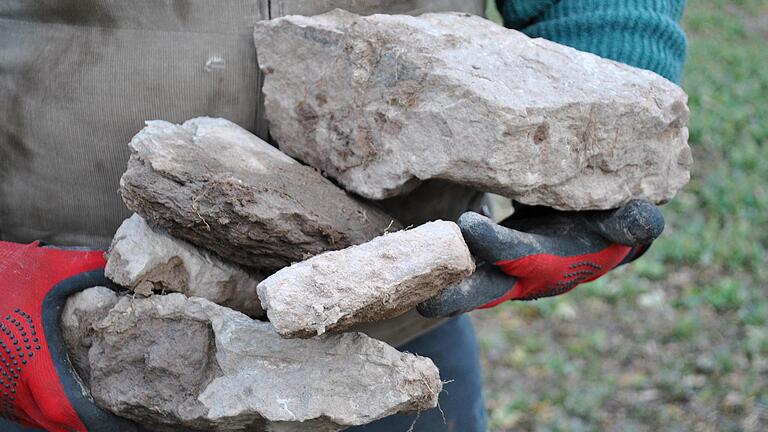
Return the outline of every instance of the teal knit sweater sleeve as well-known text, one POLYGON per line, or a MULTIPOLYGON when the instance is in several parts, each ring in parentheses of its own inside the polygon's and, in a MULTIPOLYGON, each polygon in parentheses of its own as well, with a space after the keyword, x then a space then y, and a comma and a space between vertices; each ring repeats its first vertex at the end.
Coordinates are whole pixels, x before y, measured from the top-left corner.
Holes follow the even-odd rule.
POLYGON ((631 65, 653 71, 674 82, 678 82, 686 54, 686 38, 679 24, 686 0, 496 0, 507 27, 518 29, 532 37, 540 37, 631 65))

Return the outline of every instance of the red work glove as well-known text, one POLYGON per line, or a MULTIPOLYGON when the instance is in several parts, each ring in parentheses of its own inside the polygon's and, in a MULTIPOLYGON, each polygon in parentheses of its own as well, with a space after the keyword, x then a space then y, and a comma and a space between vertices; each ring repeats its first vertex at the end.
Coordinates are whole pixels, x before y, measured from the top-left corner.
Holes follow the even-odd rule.
POLYGON ((532 300, 566 293, 583 283, 595 280, 620 265, 631 261, 642 255, 664 229, 664 218, 653 204, 643 201, 633 201, 622 208, 610 211, 568 212, 549 211, 542 213, 540 208, 531 208, 497 225, 487 218, 476 213, 465 213, 458 222, 471 252, 480 260, 477 272, 466 281, 448 288, 437 297, 421 304, 418 309, 425 317, 449 316, 479 308, 488 308, 509 300, 532 300))
POLYGON ((107 284, 103 271, 105 260, 102 251, 65 250, 40 246, 37 242, 29 245, 0 242, 0 416, 24 426, 58 432, 137 431, 142 430, 134 424, 101 410, 87 396, 69 362, 59 323, 62 310, 68 296, 84 289, 107 284))

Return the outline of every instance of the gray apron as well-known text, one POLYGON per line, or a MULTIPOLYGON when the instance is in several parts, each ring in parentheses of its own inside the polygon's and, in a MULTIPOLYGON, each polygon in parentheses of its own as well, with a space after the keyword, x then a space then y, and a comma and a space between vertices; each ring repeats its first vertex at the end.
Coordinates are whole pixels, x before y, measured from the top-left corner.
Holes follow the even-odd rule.
MULTIPOLYGON (((483 15, 485 0, 73 0, 0 0, 0 240, 27 242, 38 239, 55 244, 106 247, 120 222, 129 215, 116 190, 128 157, 127 143, 149 118, 180 122, 203 115, 227 118, 266 139, 268 135, 252 32, 254 22, 288 14, 317 14, 339 7, 358 13, 421 13, 429 11, 460 11, 483 15)), ((466 208, 463 199, 451 201, 466 208)))

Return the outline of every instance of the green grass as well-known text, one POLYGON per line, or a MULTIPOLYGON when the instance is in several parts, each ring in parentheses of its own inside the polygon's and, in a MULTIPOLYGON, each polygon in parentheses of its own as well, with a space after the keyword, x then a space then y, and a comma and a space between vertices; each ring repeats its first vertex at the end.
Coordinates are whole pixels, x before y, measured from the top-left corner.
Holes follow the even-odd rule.
POLYGON ((663 211, 669 224, 665 234, 643 259, 567 296, 530 303, 509 304, 476 314, 486 366, 492 431, 521 430, 551 431, 568 430, 687 430, 768 431, 768 1, 689 0, 684 21, 691 45, 682 85, 688 93, 691 112, 690 139, 696 163, 691 183, 663 211))

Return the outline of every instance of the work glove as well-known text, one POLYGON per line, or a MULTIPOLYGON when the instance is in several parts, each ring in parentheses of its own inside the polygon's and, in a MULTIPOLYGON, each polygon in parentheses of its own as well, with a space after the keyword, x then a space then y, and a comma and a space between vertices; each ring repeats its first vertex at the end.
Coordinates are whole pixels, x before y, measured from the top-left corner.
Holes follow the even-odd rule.
POLYGON ((478 260, 478 267, 474 275, 460 283, 449 287, 436 297, 419 305, 417 309, 423 315, 429 317, 450 316, 480 308, 488 308, 510 300, 532 300, 564 294, 581 284, 597 279, 616 267, 634 260, 643 254, 664 229, 663 215, 652 203, 636 200, 618 209, 609 211, 565 212, 551 210, 544 212, 539 208, 529 209, 498 224, 483 216, 473 212, 463 213, 458 222, 469 249, 478 260))
POLYGON ((41 246, 38 242, 27 245, 0 242, 0 417, 26 426, 56 432, 142 431, 139 427, 128 421, 115 416, 97 407, 83 388, 68 359, 59 322, 64 304, 69 295, 87 288, 108 285, 104 273, 105 259, 102 251, 67 250, 41 246))

